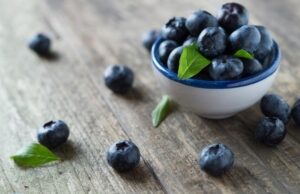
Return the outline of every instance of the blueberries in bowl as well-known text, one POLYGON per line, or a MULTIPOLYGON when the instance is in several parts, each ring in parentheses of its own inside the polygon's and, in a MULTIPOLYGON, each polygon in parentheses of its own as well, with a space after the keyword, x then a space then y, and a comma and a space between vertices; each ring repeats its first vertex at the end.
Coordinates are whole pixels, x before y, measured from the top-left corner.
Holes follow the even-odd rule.
POLYGON ((187 18, 185 25, 191 35, 197 37, 202 31, 204 29, 208 27, 216 27, 218 26, 218 22, 216 18, 208 12, 207 11, 199 10, 195 12, 187 18))
POLYGON ((159 54, 160 58, 163 63, 164 64, 166 65, 167 64, 168 58, 170 54, 174 49, 178 47, 178 45, 175 41, 169 40, 165 40, 167 41, 164 41, 160 44, 159 49, 159 54))
POLYGON ((130 170, 137 166, 140 160, 140 152, 138 148, 133 142, 126 140, 122 141, 120 141, 115 143, 108 149, 106 157, 107 157, 108 164, 117 171, 121 172, 125 172, 130 170))
POLYGON ((153 30, 151 30, 144 34, 142 40, 143 45, 150 53, 152 46, 157 39, 161 34, 161 32, 155 29, 153 30))
POLYGON ((263 70, 263 66, 262 65, 258 60, 254 59, 241 59, 244 65, 244 69, 243 74, 245 76, 250 76, 255 74, 263 70))
POLYGON ((294 105, 292 111, 292 117, 295 122, 299 127, 300 125, 300 99, 298 99, 294 105))
POLYGON ((232 167, 234 163, 234 154, 226 145, 222 144, 214 144, 206 146, 199 155, 199 158, 198 162, 202 170, 213 176, 220 176, 222 175, 232 167))
POLYGON ((183 43, 189 34, 187 29, 185 25, 186 19, 182 17, 173 17, 163 26, 162 31, 162 36, 167 39, 173 40, 180 44, 183 43))
POLYGON ((224 53, 224 52, 226 48, 227 37, 224 30, 220 27, 208 27, 203 30, 199 36, 197 43, 197 45, 199 48, 200 53, 209 58, 213 58, 219 56, 224 53))
POLYGON ((279 118, 282 122, 286 124, 289 120, 291 111, 291 109, 289 105, 281 96, 274 94, 266 94, 262 99, 260 103, 261 110, 265 116, 270 117, 274 117, 279 118))
POLYGON ((255 56, 258 60, 263 61, 266 56, 271 52, 273 45, 273 41, 271 36, 268 30, 263 26, 255 26, 256 28, 259 32, 261 36, 261 39, 259 45, 254 53, 255 56))
POLYGON ((255 26, 246 25, 239 28, 230 34, 229 39, 229 41, 230 47, 233 52, 237 51, 241 49, 245 50, 251 53, 253 53, 257 49, 259 45, 261 40, 261 36, 259 31, 258 30, 255 26))
POLYGON ((263 26, 248 25, 249 15, 247 9, 243 6, 237 3, 225 3, 219 11, 216 17, 206 11, 202 10, 195 11, 186 19, 182 17, 173 17, 162 27, 162 40, 158 46, 158 53, 162 66, 172 72, 177 73, 179 79, 191 79, 223 81, 230 81, 243 79, 261 73, 273 64, 277 52, 277 46, 273 40, 268 30, 263 26), (186 67, 178 68, 180 65, 180 58, 184 52, 183 66, 186 67), (210 70, 206 73, 202 73, 203 69, 210 70), (184 70, 184 72, 178 72, 178 69, 184 70))
POLYGON ((239 59, 235 57, 225 55, 220 57, 219 57, 212 60, 212 64, 209 67, 209 71, 210 77, 214 80, 218 80, 235 79, 240 78, 238 77, 242 74, 244 67, 243 62, 239 59))
POLYGON ((128 92, 132 87, 134 79, 134 74, 132 70, 128 67, 124 65, 112 65, 107 68, 104 73, 104 81, 106 86, 114 92, 118 94, 123 94, 128 92))
POLYGON ((37 138, 39 143, 50 149, 53 149, 58 147, 67 141, 69 134, 70 133, 69 128, 65 122, 61 120, 57 120, 59 121, 50 121, 43 125, 43 127, 38 130, 37 138))
POLYGON ((255 131, 255 135, 256 139, 268 146, 275 146, 281 142, 284 138, 286 134, 286 129, 284 123, 279 119, 275 117, 265 117, 261 119, 258 124, 255 131))
POLYGON ((248 24, 249 16, 248 17, 248 12, 246 8, 240 4, 236 3, 225 3, 221 8, 218 13, 218 16, 217 16, 219 24, 229 33, 232 32, 240 27, 248 24))
POLYGON ((177 73, 178 70, 180 57, 182 53, 183 49, 183 47, 181 46, 179 47, 178 47, 172 51, 168 58, 167 65, 169 70, 173 72, 177 73))

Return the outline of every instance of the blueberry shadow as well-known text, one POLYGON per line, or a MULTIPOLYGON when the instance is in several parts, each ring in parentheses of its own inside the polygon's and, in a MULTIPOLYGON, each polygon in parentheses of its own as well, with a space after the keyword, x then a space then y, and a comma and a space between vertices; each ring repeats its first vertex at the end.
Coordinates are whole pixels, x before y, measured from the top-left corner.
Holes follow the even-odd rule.
POLYGON ((70 140, 67 141, 67 142, 54 150, 53 150, 61 159, 61 161, 65 161, 74 159, 79 153, 80 151, 81 150, 77 147, 76 147, 75 143, 70 140))
POLYGON ((50 52, 46 54, 42 54, 38 55, 41 59, 46 60, 51 62, 55 62, 55 61, 59 60, 60 56, 60 54, 58 52, 54 51, 50 51, 50 52))
POLYGON ((143 90, 138 87, 134 87, 126 93, 124 94, 115 94, 119 97, 121 97, 127 100, 132 101, 141 101, 145 100, 145 96, 144 95, 141 91, 143 90))
POLYGON ((143 183, 147 182, 151 175, 148 171, 146 167, 147 166, 143 164, 145 163, 140 163, 139 165, 130 171, 126 172, 118 172, 118 175, 123 179, 127 181, 138 183, 143 183))

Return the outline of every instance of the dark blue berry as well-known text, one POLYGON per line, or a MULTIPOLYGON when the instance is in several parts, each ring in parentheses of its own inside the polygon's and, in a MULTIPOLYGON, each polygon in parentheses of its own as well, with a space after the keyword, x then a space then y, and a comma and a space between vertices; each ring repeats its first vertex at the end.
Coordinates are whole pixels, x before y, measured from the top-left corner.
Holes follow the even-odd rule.
POLYGON ((280 143, 284 138, 286 134, 286 131, 284 123, 279 119, 275 117, 263 117, 259 122, 255 131, 255 136, 257 140, 269 146, 274 146, 280 143))
POLYGON ((218 26, 218 22, 216 18, 208 12, 207 11, 199 10, 198 10, 188 17, 186 21, 186 27, 191 35, 197 37, 198 37, 202 30, 208 27, 214 27, 218 26))
POLYGON ((255 59, 241 59, 244 65, 243 77, 244 76, 248 76, 256 74, 262 71, 263 69, 263 67, 259 61, 255 59))
POLYGON ((183 49, 183 47, 181 46, 173 50, 169 56, 167 63, 168 69, 173 72, 176 73, 178 72, 179 63, 180 59, 183 49))
POLYGON ((48 55, 50 51, 51 41, 47 36, 41 33, 39 33, 31 38, 28 43, 28 47, 39 55, 48 55))
POLYGON ((260 60, 264 68, 266 68, 270 66, 273 62, 275 58, 276 54, 276 49, 274 43, 271 49, 271 50, 264 59, 260 60))
POLYGON ((203 170, 209 174, 215 176, 220 176, 222 175, 232 167, 234 163, 234 154, 226 145, 222 144, 213 144, 204 148, 201 153, 200 153, 198 162, 202 170, 203 170))
POLYGON ((239 28, 230 34, 229 39, 230 47, 233 52, 243 49, 251 53, 253 53, 258 47, 261 40, 261 36, 259 32, 255 26, 252 26, 246 25, 239 28))
POLYGON ((183 46, 187 46, 197 42, 197 38, 195 37, 188 37, 183 44, 183 46))
POLYGON ((292 117, 295 122, 299 127, 300 125, 300 99, 298 99, 294 105, 292 111, 292 117))
POLYGON ((266 56, 271 52, 273 44, 273 40, 269 32, 265 27, 261 26, 256 26, 256 27, 259 31, 261 36, 261 40, 257 49, 254 53, 255 57, 256 58, 261 61, 263 61, 266 56))
POLYGON ((117 142, 112 145, 107 152, 107 160, 110 166, 116 170, 116 171, 123 172, 128 171, 132 169, 137 166, 140 160, 140 152, 138 148, 133 142, 126 140, 118 142, 117 142))
POLYGON ((235 79, 239 78, 242 73, 244 68, 241 60, 231 56, 225 55, 220 57, 219 57, 212 60, 212 64, 209 67, 209 73, 212 79, 215 80, 226 80, 235 79))
POLYGON ((197 41, 197 44, 199 48, 200 53, 209 58, 214 58, 224 53, 224 52, 226 48, 227 37, 224 30, 220 27, 209 27, 207 28, 206 28, 201 32, 197 41))
POLYGON ((154 43, 161 34, 161 32, 157 30, 151 30, 149 31, 143 35, 142 42, 143 42, 143 46, 150 52, 152 47, 154 43))
POLYGON ((290 106, 289 105, 282 97, 275 94, 268 94, 264 96, 261 101, 260 104, 261 109, 264 115, 268 117, 276 117, 283 121, 285 124, 289 121, 291 110, 290 106))
POLYGON ((176 41, 177 43, 182 44, 188 36, 189 35, 188 31, 185 26, 185 23, 186 19, 182 17, 173 17, 163 26, 162 31, 162 36, 167 39, 176 41))
POLYGON ((119 94, 123 94, 128 92, 132 87, 134 79, 134 74, 132 70, 128 67, 124 65, 112 65, 107 68, 104 73, 104 77, 105 85, 114 92, 119 94))
POLYGON ((166 40, 162 42, 159 47, 159 55, 161 60, 164 65, 167 65, 167 61, 170 54, 174 49, 178 47, 178 44, 174 41, 170 40, 166 40))
POLYGON ((66 142, 69 136, 69 128, 65 122, 60 120, 56 121, 50 121, 43 125, 43 127, 38 130, 37 138, 39 143, 45 146, 50 149, 53 149, 61 145, 66 142))
POLYGON ((230 33, 244 25, 247 25, 249 20, 248 12, 246 8, 243 6, 237 3, 227 3, 223 5, 219 11, 217 16, 219 24, 229 33, 230 33))

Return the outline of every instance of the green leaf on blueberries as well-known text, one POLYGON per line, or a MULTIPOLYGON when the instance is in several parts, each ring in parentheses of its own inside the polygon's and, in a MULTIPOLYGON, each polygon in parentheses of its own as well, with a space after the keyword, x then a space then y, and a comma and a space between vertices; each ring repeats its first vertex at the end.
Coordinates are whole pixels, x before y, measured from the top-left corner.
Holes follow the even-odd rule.
POLYGON ((237 52, 235 52, 234 56, 239 58, 252 59, 254 58, 253 54, 252 54, 247 51, 243 49, 238 50, 237 52))
POLYGON ((168 112, 169 106, 169 97, 165 95, 164 95, 161 100, 160 102, 153 111, 152 114, 152 123, 154 127, 158 127, 158 126, 166 117, 168 112))
POLYGON ((23 148, 15 155, 11 156, 11 159, 18 165, 24 167, 37 167, 47 163, 59 160, 61 159, 57 156, 47 148, 44 146, 40 144, 36 143, 31 143, 33 144, 28 145, 23 148))
POLYGON ((179 65, 178 74, 178 78, 183 80, 184 79, 188 79, 196 75, 203 69, 208 65, 212 62, 211 61, 204 57, 198 50, 196 44, 192 44, 185 47, 184 48, 182 54, 180 58, 179 65))

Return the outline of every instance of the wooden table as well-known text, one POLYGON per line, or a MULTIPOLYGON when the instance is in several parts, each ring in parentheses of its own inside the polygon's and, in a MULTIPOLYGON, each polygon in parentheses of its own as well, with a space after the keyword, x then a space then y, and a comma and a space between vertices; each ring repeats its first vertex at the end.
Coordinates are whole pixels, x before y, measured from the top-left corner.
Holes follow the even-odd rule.
MULTIPOLYGON (((205 9, 215 13, 224 1, 164 0, 132 0, 128 1, 106 0, 16 0, 12 1, 0 0, 0 7, 0 143, 0 193, 77 193, 257 193, 300 193, 300 130, 292 121, 288 126, 288 135, 278 148, 268 148, 256 142, 253 136, 255 124, 261 115, 258 105, 229 119, 216 121, 203 119, 194 114, 186 112, 178 108, 157 128, 152 127, 150 114, 162 96, 150 66, 150 57, 141 45, 141 35, 150 28, 158 28, 173 15, 187 16, 196 9, 205 9), (56 152, 65 160, 61 163, 39 168, 23 170, 14 165, 9 156, 25 145, 35 140, 36 129, 50 119, 64 119, 71 128, 70 142, 56 152), (196 160, 199 152, 206 144, 221 142, 232 148, 236 157, 235 167, 222 178, 213 178, 200 171, 196 160), (128 174, 118 174, 108 166, 105 155, 108 147, 114 142, 123 139, 131 139, 140 147, 142 160, 138 168, 128 174), (136 74, 134 90, 124 97, 115 95, 104 86, 102 74, 108 64, 124 63, 133 68, 136 74), (26 46, 26 40, 38 31, 47 32, 53 37, 54 49, 60 56, 54 60, 43 60, 32 53, 26 46)), ((249 8, 252 24, 266 24, 281 47, 283 55, 280 72, 272 90, 282 95, 292 104, 300 93, 300 67, 297 67, 300 56, 299 0, 255 0, 240 2, 249 8)))

